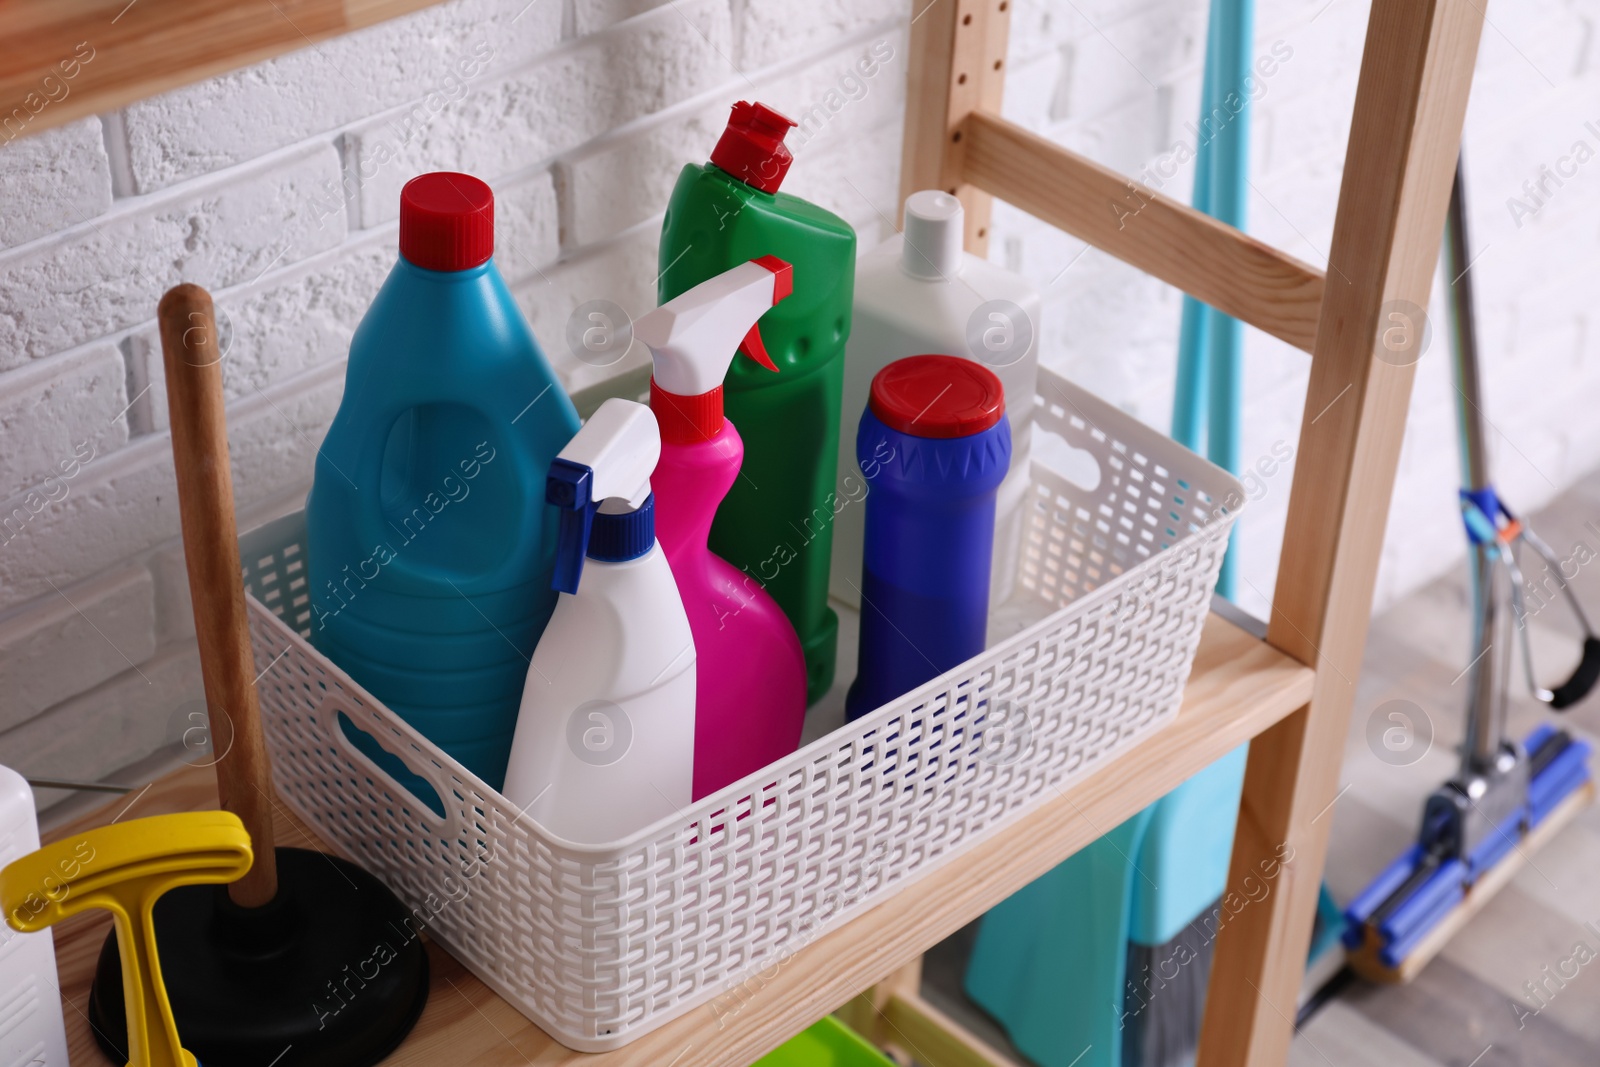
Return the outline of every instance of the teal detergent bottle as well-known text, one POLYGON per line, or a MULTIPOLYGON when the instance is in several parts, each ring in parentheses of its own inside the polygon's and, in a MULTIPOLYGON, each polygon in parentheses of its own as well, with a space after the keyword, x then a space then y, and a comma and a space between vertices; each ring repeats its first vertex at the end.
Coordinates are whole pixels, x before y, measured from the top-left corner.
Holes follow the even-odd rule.
POLYGON ((845 346, 850 330, 855 271, 856 234, 846 221, 806 201, 777 191, 793 158, 782 140, 794 122, 758 103, 739 102, 707 165, 688 164, 680 174, 665 216, 659 250, 661 303, 750 260, 772 255, 793 265, 793 294, 765 314, 757 325, 778 375, 749 360, 735 360, 724 381, 725 415, 737 426, 746 446, 743 470, 717 511, 708 542, 712 552, 759 580, 792 622, 806 656, 808 704, 827 692, 834 674, 838 618, 827 602, 834 517, 850 500, 836 483, 845 346))
MULTIPOLYGON (((433 173, 411 180, 401 192, 400 257, 352 339, 343 399, 320 450, 306 507, 313 644, 383 703, 496 790, 503 781, 529 658, 553 609, 554 514, 544 507, 544 481, 551 461, 578 429, 576 414, 493 262, 493 195, 487 184, 466 174, 433 173)), ((344 724, 357 744, 437 809, 432 790, 344 724)))

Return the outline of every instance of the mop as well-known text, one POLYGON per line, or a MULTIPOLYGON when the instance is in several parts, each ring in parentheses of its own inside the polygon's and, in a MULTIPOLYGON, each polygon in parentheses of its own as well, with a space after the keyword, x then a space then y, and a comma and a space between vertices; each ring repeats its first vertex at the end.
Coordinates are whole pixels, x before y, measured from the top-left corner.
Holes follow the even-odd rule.
POLYGON ((1593 800, 1594 788, 1588 763, 1591 745, 1545 723, 1520 743, 1506 736, 1506 697, 1514 628, 1519 637, 1528 685, 1536 699, 1560 712, 1581 700, 1600 677, 1600 644, 1555 555, 1541 539, 1500 500, 1489 477, 1474 322, 1461 166, 1458 162, 1447 222, 1446 267, 1456 279, 1451 288, 1454 352, 1464 484, 1459 498, 1471 551, 1475 611, 1466 736, 1457 773, 1427 797, 1418 839, 1349 904, 1345 937, 1349 968, 1368 980, 1394 983, 1411 979, 1528 858, 1593 800), (1581 660, 1570 679, 1551 690, 1538 683, 1530 648, 1528 591, 1518 558, 1525 547, 1547 565, 1584 636, 1581 660), (1503 585, 1509 587, 1510 618, 1506 617, 1503 585))

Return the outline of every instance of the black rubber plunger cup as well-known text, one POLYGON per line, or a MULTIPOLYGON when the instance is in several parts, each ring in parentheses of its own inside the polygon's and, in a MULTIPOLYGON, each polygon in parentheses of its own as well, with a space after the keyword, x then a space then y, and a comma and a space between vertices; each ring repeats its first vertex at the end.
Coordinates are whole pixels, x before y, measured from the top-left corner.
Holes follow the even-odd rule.
MULTIPOLYGON (((183 1043, 205 1067, 362 1067, 379 1062, 405 1038, 422 1011, 428 992, 428 965, 419 922, 381 882, 354 864, 319 852, 274 847, 272 782, 260 721, 237 541, 226 432, 221 363, 210 296, 199 286, 181 285, 165 294, 159 308, 182 531, 212 738, 230 739, 216 763, 221 808, 237 814, 252 837, 256 861, 245 877, 226 887, 185 886, 162 897, 153 911, 163 979, 183 1043)), ((126 1023, 118 947, 113 933, 101 953, 90 1000, 90 1020, 101 1048, 118 1064, 126 1063, 126 1023)))

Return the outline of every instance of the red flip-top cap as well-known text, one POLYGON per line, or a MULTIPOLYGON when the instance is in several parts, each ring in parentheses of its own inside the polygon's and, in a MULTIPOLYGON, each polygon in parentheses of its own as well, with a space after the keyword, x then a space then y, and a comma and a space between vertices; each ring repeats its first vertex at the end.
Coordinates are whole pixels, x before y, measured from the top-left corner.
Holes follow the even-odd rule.
POLYGON ((913 436, 925 438, 953 438, 974 435, 997 425, 1004 413, 1003 387, 998 377, 985 366, 967 359, 946 355, 928 354, 902 358, 881 369, 871 383, 869 406, 874 415, 889 428, 913 436))
POLYGON ((729 123, 710 157, 713 164, 749 185, 768 193, 776 193, 794 159, 784 142, 787 131, 797 123, 763 104, 741 101, 733 106, 729 123))
POLYGON ((401 192, 399 246, 401 255, 415 266, 434 271, 460 271, 478 266, 492 258, 494 243, 494 207, 492 190, 480 179, 463 173, 435 172, 419 176, 406 183, 401 192))

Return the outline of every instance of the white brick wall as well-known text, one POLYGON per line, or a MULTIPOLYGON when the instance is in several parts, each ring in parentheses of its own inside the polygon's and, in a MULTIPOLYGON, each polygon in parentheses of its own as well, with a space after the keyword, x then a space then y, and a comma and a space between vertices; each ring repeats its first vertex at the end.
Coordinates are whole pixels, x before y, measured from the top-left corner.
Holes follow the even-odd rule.
MULTIPOLYGON (((0 147, 0 759, 35 774, 102 777, 176 743, 182 706, 199 694, 153 310, 165 288, 183 279, 212 289, 222 316, 235 478, 245 523, 299 506, 315 449, 338 402, 348 338, 393 259, 398 188, 419 170, 448 167, 480 173, 497 191, 497 259, 563 379, 573 388, 638 364, 641 351, 606 369, 578 363, 565 344, 566 320, 580 303, 605 297, 637 315, 652 305, 660 211, 681 164, 706 158, 732 100, 755 96, 803 120, 787 185, 856 224, 865 248, 894 229, 910 3, 898 0, 455 0, 440 7, 0 147)), ((1600 154, 1594 13, 1578 3, 1540 0, 1486 32, 1467 132, 1478 294, 1498 476, 1510 501, 1531 510, 1600 460, 1600 339, 1591 309, 1600 247, 1600 157, 1557 182, 1545 176, 1582 141, 1600 154)), ((1193 139, 1205 35, 1204 0, 1015 0, 1005 113, 1030 128, 1135 175, 1193 139)), ((1255 52, 1293 51, 1268 78, 1253 113, 1251 231, 1314 263, 1325 262, 1366 16, 1364 0, 1284 0, 1261 10, 1255 52)), ((1180 299, 1172 290, 1003 205, 992 221, 992 257, 1030 276, 1046 295, 1045 358, 1160 429, 1169 422, 1180 299)), ((1458 563, 1454 429, 1442 301, 1434 301, 1435 344, 1422 363, 1384 557, 1380 603, 1458 563)), ((1306 357, 1253 332, 1248 336, 1243 455, 1251 462, 1298 436, 1306 357)), ((1272 473, 1244 521, 1242 600, 1259 614, 1271 593, 1292 471, 1272 473)), ((1181 166, 1160 188, 1187 199, 1193 166, 1181 166)))
MULTIPOLYGON (((67 475, 72 459, 115 450, 128 443, 124 359, 116 345, 102 339, 82 348, 37 361, 0 376, 0 432, 6 445, 0 451, 0 492, 9 497, 31 490, 43 477, 67 475)), ((43 485, 46 497, 55 491, 53 485, 43 485)))
POLYGON ((0 188, 7 190, 6 207, 0 214, 0 248, 9 248, 64 229, 109 210, 112 198, 112 181, 100 120, 92 117, 13 142, 0 156, 0 188), (10 195, 12 190, 26 190, 26 195, 10 195))
POLYGON ((133 568, 100 577, 68 594, 54 596, 39 612, 0 623, 0 689, 8 696, 0 714, 0 731, 26 722, 68 697, 137 666, 154 654, 156 643, 154 585, 147 569, 133 568))
POLYGON ((149 318, 161 293, 181 280, 202 278, 218 289, 254 280, 270 269, 338 245, 346 236, 344 212, 323 215, 315 197, 322 181, 339 182, 339 155, 328 142, 315 142, 243 167, 239 173, 217 174, 154 195, 118 201, 109 212, 3 254, 4 285, 0 285, 0 371, 116 332, 149 318))
POLYGON ((730 21, 726 0, 677 0, 672 4, 573 42, 532 65, 472 87, 459 101, 447 102, 431 118, 426 98, 412 128, 402 125, 412 112, 407 108, 360 125, 349 134, 353 164, 360 170, 360 220, 367 226, 396 216, 400 186, 413 175, 428 170, 451 168, 489 176, 509 175, 542 164, 613 129, 724 83, 735 74, 727 57, 731 50, 730 21))

